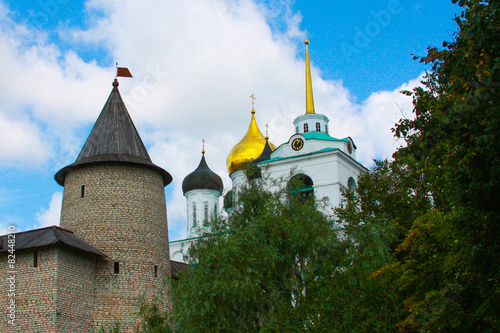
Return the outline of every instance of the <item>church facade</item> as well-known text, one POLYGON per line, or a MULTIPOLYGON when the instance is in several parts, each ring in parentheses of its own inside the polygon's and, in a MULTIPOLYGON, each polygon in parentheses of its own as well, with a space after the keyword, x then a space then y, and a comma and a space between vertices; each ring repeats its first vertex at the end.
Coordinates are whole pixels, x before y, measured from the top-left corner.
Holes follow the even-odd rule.
MULTIPOLYGON (((353 190, 356 186, 357 180, 360 174, 368 170, 356 160, 356 146, 350 137, 338 139, 329 135, 329 119, 323 114, 315 113, 308 46, 306 39, 306 112, 296 117, 293 123, 294 132, 287 142, 283 143, 277 147, 269 141, 268 136, 264 137, 255 120, 255 109, 252 107, 250 124, 247 131, 243 137, 231 150, 227 158, 227 167, 232 183, 231 189, 225 197, 224 204, 227 211, 231 211, 232 202, 237 196, 238 188, 248 181, 249 176, 247 167, 252 164, 258 168, 259 175, 264 173, 271 179, 280 179, 286 182, 289 192, 305 197, 314 196, 318 198, 327 198, 329 203, 326 208, 325 214, 332 214, 332 209, 340 205, 342 198, 342 189, 353 190)), ((186 262, 185 254, 190 244, 201 236, 192 227, 190 214, 195 208, 186 193, 188 216, 187 231, 188 239, 170 242, 171 259, 182 262, 186 262)), ((193 192, 202 191, 205 185, 201 181, 193 192)), ((221 196, 221 191, 214 193, 214 201, 216 195, 221 196)))

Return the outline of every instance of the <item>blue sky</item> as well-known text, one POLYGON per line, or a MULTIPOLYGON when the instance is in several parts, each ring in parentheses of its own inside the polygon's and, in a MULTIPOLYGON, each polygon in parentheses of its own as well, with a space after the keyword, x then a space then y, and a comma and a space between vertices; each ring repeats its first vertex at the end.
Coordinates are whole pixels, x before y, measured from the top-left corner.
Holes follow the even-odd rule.
POLYGON ((195 3, 180 0, 164 1, 103 0, 79 1, 60 0, 30 1, 0 0, 0 51, 3 68, 0 80, 0 139, 3 143, 0 149, 0 232, 13 223, 21 230, 58 223, 62 188, 52 179, 56 171, 75 160, 111 89, 115 61, 130 68, 135 77, 119 81, 122 95, 154 162, 170 172, 175 180, 166 190, 171 239, 182 238, 184 231, 185 202, 181 190, 182 179, 199 164, 202 138, 206 140, 206 156, 209 166, 223 178, 226 190, 231 187, 224 161, 228 152, 243 136, 250 118, 251 94, 256 96, 257 121, 261 129, 268 123, 271 141, 277 145, 284 143, 293 132, 292 119, 304 112, 304 37, 307 32, 313 69, 313 86, 317 113, 325 113, 330 119, 331 135, 337 137, 352 136, 358 147, 358 160, 369 167, 373 158, 389 157, 400 144, 392 136, 390 129, 401 116, 411 116, 411 100, 399 94, 399 90, 413 88, 428 67, 414 60, 411 55, 425 55, 427 46, 439 47, 444 39, 450 41, 457 25, 451 20, 460 8, 449 1, 410 0, 367 1, 249 1, 200 0, 195 3))

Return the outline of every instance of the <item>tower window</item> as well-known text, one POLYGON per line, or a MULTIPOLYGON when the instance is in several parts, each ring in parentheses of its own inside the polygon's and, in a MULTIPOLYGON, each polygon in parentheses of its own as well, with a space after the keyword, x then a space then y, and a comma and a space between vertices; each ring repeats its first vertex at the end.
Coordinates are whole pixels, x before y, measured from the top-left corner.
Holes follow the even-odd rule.
POLYGON ((114 262, 114 274, 119 274, 120 268, 120 263, 118 262, 114 262))
POLYGON ((290 198, 293 198, 299 202, 302 203, 309 199, 314 197, 314 190, 313 183, 312 179, 308 176, 304 174, 299 174, 292 177, 289 181, 287 185, 288 192, 290 198))
POLYGON ((299 133, 299 128, 297 125, 296 127, 295 130, 296 128, 296 133, 299 133))
POLYGON ((328 125, 325 125, 325 131, 328 135, 328 125))
POLYGON ((214 210, 216 215, 218 212, 218 203, 215 203, 214 206, 214 210))
POLYGON ((356 181, 352 178, 354 177, 349 177, 348 182, 348 188, 350 192, 354 192, 356 188, 356 181))
POLYGON ((193 221, 191 222, 193 222, 193 226, 196 227, 197 223, 196 222, 196 202, 193 202, 192 211, 193 212, 192 217, 193 221))
POLYGON ((309 131, 308 125, 306 122, 303 127, 304 127, 304 133, 310 132, 309 131))
POLYGON ((33 267, 36 267, 34 268, 38 267, 38 251, 34 251, 33 254, 33 267))
POLYGON ((316 125, 316 132, 321 132, 321 126, 319 122, 317 122, 316 125))
POLYGON ((84 198, 85 196, 85 185, 81 185, 81 198, 84 198))
POLYGON ((158 277, 158 266, 156 265, 154 265, 154 276, 155 278, 158 277))
POLYGON ((205 201, 204 204, 204 220, 207 221, 209 216, 209 206, 207 201, 205 201))

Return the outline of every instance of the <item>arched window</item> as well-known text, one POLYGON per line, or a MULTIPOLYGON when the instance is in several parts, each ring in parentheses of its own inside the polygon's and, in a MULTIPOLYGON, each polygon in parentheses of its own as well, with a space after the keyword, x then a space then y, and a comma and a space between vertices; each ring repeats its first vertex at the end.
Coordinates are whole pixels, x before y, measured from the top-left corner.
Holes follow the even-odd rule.
POLYGON ((348 188, 350 192, 353 192, 356 188, 356 181, 352 178, 354 177, 350 177, 348 180, 348 188))
POLYGON ((321 126, 319 122, 317 122, 316 125, 316 132, 321 132, 321 126))
POLYGON ((193 202, 192 209, 192 220, 193 218, 192 222, 194 223, 192 223, 195 228, 197 224, 196 217, 196 202, 193 202))
POLYGON ((214 206, 214 210, 215 214, 218 214, 218 203, 215 203, 214 206))
POLYGON ((289 195, 295 197, 301 202, 303 202, 309 198, 313 198, 314 194, 314 190, 313 183, 312 179, 308 176, 304 174, 299 174, 292 177, 289 181, 287 185, 289 195))
POLYGON ((300 127, 296 126, 296 133, 299 133, 299 128, 300 127))
POLYGON ((325 131, 328 135, 328 125, 325 125, 325 131))
POLYGON ((207 201, 205 201, 204 204, 204 220, 207 221, 208 221, 209 217, 209 206, 207 201))
POLYGON ((307 133, 309 130, 308 125, 306 122, 303 126, 304 128, 304 133, 307 133))

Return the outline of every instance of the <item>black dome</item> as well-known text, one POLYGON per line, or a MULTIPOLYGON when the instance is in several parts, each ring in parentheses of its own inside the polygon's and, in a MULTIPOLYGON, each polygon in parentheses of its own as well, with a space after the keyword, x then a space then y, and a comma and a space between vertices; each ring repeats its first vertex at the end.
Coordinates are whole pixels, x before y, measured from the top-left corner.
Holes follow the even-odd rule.
POLYGON ((266 143, 264 148, 260 156, 251 162, 250 164, 256 164, 265 161, 269 160, 271 158, 271 154, 273 151, 273 150, 269 144, 268 139, 266 136, 266 143))
POLYGON ((184 178, 182 185, 182 189, 184 194, 191 190, 200 189, 205 189, 216 190, 222 193, 223 187, 223 183, 220 177, 209 168, 205 160, 204 153, 200 162, 197 169, 184 178))

